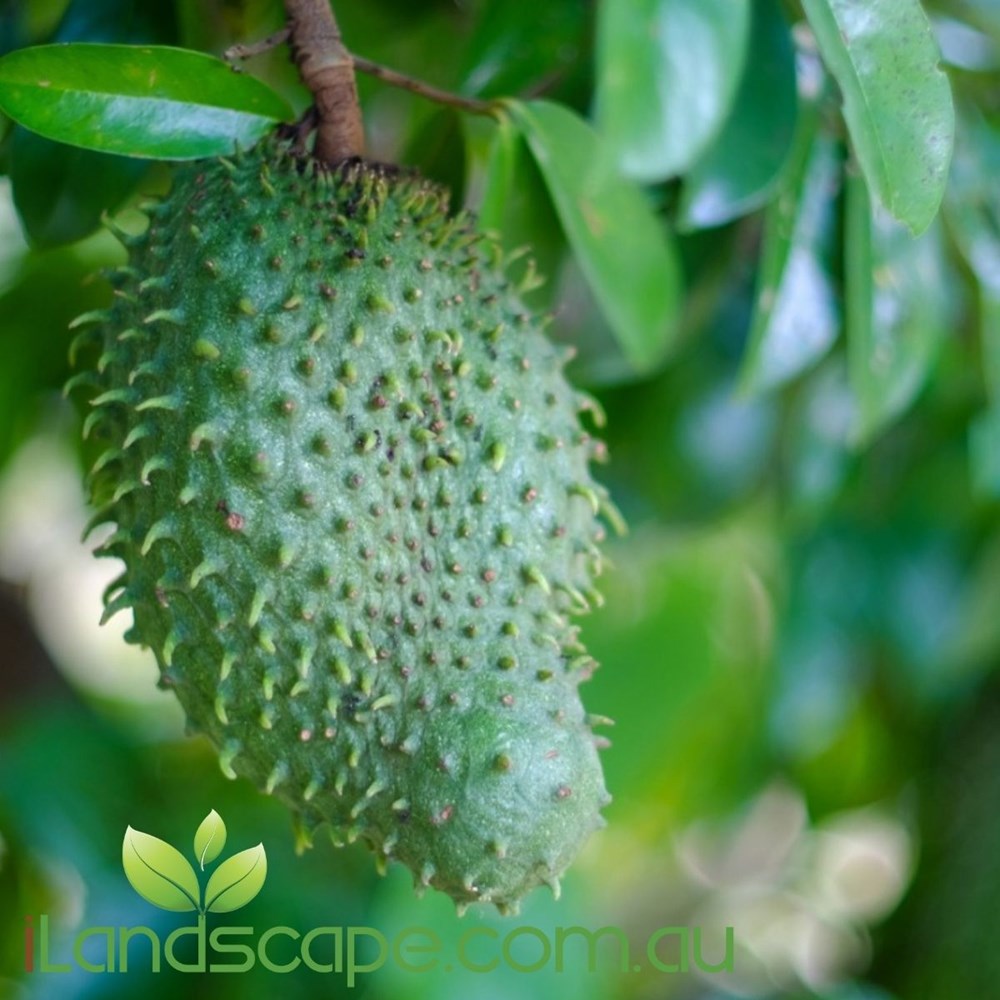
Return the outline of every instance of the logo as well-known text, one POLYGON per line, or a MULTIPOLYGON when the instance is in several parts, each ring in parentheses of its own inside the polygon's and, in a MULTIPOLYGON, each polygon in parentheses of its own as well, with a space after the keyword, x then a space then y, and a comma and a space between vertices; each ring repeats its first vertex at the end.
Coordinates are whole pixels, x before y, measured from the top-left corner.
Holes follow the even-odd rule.
MULTIPOLYGON (((128 826, 123 840, 122 861, 125 873, 132 886, 141 897, 161 909, 178 912, 195 911, 199 914, 232 912, 248 904, 262 889, 267 873, 266 854, 262 843, 231 856, 216 867, 203 886, 197 871, 181 852, 161 839, 128 826)), ((198 827, 193 837, 193 853, 202 873, 218 859, 226 844, 227 830, 221 817, 213 808, 198 827)))
POLYGON ((142 899, 165 912, 198 914, 195 920, 167 930, 171 918, 157 920, 157 926, 87 926, 70 935, 52 931, 48 914, 26 914, 23 947, 25 974, 160 972, 164 966, 181 973, 244 973, 258 967, 280 975, 301 968, 315 973, 343 975, 349 990, 390 962, 403 971, 416 974, 443 970, 486 975, 503 966, 525 974, 552 967, 559 973, 573 963, 593 973, 598 967, 599 945, 606 945, 622 974, 652 970, 666 974, 685 973, 695 967, 703 973, 733 972, 736 943, 732 926, 723 929, 722 959, 710 963, 704 952, 719 950, 719 943, 704 944, 702 927, 661 927, 637 949, 620 927, 607 925, 594 930, 577 925, 544 929, 527 925, 500 929, 474 923, 448 942, 432 927, 408 925, 390 938, 374 927, 322 923, 305 931, 279 924, 259 930, 251 925, 221 925, 216 917, 245 907, 261 892, 267 876, 267 859, 262 842, 222 859, 228 833, 222 818, 213 808, 195 829, 190 859, 167 841, 127 826, 122 845, 123 874, 142 899))

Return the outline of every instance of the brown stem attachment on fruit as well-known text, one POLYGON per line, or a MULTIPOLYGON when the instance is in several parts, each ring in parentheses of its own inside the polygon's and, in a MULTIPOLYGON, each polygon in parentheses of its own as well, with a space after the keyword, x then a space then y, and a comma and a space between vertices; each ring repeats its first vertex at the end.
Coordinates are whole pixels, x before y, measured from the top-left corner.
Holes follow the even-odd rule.
POLYGON ((292 54, 303 81, 313 95, 318 118, 314 156, 322 162, 333 165, 352 157, 362 156, 364 149, 364 136, 352 57, 344 46, 329 0, 285 0, 292 54))

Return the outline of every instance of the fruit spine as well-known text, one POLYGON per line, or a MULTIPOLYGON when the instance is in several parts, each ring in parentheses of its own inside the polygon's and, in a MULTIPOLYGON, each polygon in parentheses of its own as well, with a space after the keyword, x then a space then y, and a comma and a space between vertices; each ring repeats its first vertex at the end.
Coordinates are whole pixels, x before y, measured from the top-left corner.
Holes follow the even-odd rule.
POLYGON ((75 351, 89 351, 93 361, 73 382, 91 391, 83 433, 103 446, 88 480, 99 523, 117 526, 98 553, 123 559, 126 570, 106 592, 107 616, 130 607, 135 615, 129 638, 154 650, 164 686, 176 692, 192 727, 214 741, 228 776, 244 775, 291 806, 306 841, 317 824, 329 823, 338 842, 364 839, 380 857, 405 862, 419 885, 440 888, 460 904, 490 900, 505 912, 539 882, 553 886, 601 818, 598 811, 608 801, 591 728, 576 689, 594 667, 569 618, 599 600, 592 583, 601 569, 599 514, 615 515, 587 466, 601 448, 579 424, 578 411, 593 407, 561 374, 566 357, 549 342, 504 275, 498 248, 465 215, 449 216, 446 191, 419 178, 354 160, 330 170, 273 138, 238 156, 179 168, 169 197, 150 208, 147 232, 129 239, 130 261, 113 275, 116 299, 109 310, 81 317, 75 351))

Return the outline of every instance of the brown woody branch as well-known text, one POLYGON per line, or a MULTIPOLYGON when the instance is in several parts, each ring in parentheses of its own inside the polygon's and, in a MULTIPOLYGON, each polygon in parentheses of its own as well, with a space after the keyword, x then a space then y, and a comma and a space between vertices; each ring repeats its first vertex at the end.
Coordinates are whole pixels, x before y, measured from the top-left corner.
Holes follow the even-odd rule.
POLYGON ((353 60, 343 43, 329 0, 285 0, 291 51, 303 81, 313 95, 317 112, 318 122, 314 155, 322 162, 334 165, 348 158, 361 156, 364 151, 364 134, 355 78, 353 60))

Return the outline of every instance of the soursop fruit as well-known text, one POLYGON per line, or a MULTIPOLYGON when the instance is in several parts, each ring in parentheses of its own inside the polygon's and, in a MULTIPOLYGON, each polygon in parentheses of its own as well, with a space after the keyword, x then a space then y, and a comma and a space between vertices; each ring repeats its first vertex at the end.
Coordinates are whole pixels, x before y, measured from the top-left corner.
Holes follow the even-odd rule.
POLYGON ((614 514, 588 467, 601 448, 581 426, 578 412, 593 405, 563 377, 565 354, 550 343, 505 276, 497 246, 476 231, 472 217, 448 214, 447 191, 415 175, 357 160, 327 169, 273 137, 247 153, 178 167, 170 194, 150 207, 146 233, 128 239, 129 263, 111 275, 116 295, 110 309, 80 318, 75 353, 90 359, 73 381, 90 389, 84 434, 101 447, 88 481, 98 523, 116 525, 98 553, 122 559, 126 571, 108 588, 106 616, 131 608, 135 623, 127 638, 153 649, 164 686, 177 694, 191 727, 214 741, 225 773, 244 776, 288 803, 305 838, 325 822, 338 842, 363 839, 383 862, 395 858, 459 903, 490 901, 506 912, 534 885, 557 883, 608 803, 594 735, 577 690, 593 668, 570 617, 594 603, 604 519, 614 514))

